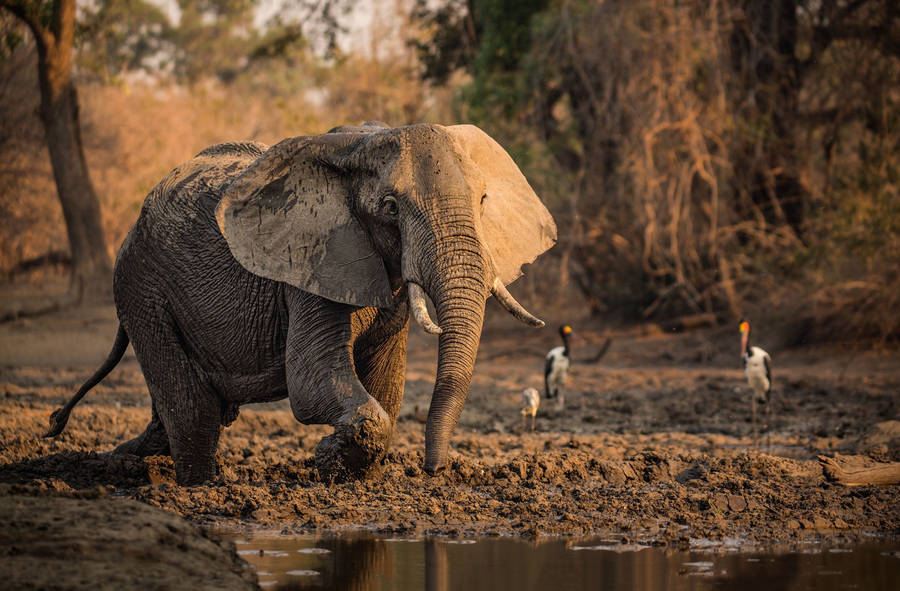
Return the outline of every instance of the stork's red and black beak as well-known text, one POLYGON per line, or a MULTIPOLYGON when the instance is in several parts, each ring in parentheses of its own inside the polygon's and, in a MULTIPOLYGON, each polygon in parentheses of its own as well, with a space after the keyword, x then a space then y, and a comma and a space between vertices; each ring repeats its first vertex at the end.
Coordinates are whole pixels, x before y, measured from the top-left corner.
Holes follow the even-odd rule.
POLYGON ((749 340, 750 326, 748 321, 741 319, 739 323, 739 329, 741 336, 741 357, 745 357, 748 350, 749 340))

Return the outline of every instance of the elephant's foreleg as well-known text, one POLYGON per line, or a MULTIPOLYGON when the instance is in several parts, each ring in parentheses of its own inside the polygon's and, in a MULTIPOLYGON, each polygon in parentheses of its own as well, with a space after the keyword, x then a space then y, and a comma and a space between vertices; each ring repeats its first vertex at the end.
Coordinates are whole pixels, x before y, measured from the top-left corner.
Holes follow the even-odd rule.
POLYGON ((170 455, 170 446, 168 436, 161 420, 158 415, 155 404, 152 404, 152 410, 151 421, 143 432, 135 438, 123 443, 116 447, 113 453, 119 454, 120 453, 136 455, 143 457, 157 455, 170 455))
POLYGON ((392 435, 392 421, 381 405, 365 388, 355 372, 352 347, 354 339, 350 319, 353 308, 310 297, 306 294, 293 294, 287 340, 286 373, 289 398, 294 415, 298 421, 308 424, 328 424, 334 426, 335 432, 321 441, 316 451, 316 463, 321 475, 326 478, 361 477, 384 456, 392 435))
POLYGON ((392 426, 396 423, 404 393, 407 350, 408 323, 403 325, 401 330, 393 334, 381 334, 367 335, 369 339, 357 341, 354 353, 356 371, 364 387, 381 405, 390 417, 392 426))
POLYGON ((385 455, 390 443, 392 432, 392 425, 389 417, 374 398, 370 397, 334 424, 334 433, 322 439, 316 449, 315 456, 317 468, 322 478, 340 480, 365 477, 385 455))

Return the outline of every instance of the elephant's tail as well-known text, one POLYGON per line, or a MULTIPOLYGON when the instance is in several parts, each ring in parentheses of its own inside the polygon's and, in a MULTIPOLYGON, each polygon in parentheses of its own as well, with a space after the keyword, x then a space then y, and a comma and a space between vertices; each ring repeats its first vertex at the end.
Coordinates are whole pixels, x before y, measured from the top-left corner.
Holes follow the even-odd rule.
POLYGON ((43 437, 54 437, 60 434, 66 426, 70 413, 88 391, 104 379, 119 362, 124 354, 129 343, 129 337, 120 323, 116 336, 115 342, 107 358, 99 369, 85 382, 74 396, 70 399, 66 405, 55 410, 50 417, 50 428, 43 437))

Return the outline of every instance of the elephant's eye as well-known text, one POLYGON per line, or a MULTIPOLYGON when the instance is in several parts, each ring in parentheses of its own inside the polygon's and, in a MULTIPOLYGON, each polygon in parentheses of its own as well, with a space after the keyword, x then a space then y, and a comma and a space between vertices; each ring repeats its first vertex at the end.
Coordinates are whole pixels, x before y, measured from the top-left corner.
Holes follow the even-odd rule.
POLYGON ((481 196, 480 205, 480 207, 483 214, 486 199, 487 197, 486 193, 481 196))
POLYGON ((382 200, 381 209, 381 213, 385 215, 393 217, 397 216, 399 212, 399 208, 396 199, 393 195, 386 195, 382 200))

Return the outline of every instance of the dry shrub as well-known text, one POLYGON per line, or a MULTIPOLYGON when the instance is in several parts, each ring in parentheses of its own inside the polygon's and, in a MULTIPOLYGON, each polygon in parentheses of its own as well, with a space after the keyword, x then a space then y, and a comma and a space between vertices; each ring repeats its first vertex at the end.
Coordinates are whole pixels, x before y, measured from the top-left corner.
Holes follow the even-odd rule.
MULTIPOLYGON (((803 246, 785 266, 790 276, 773 294, 780 307, 777 316, 786 328, 788 342, 821 341, 884 341, 900 339, 900 85, 900 53, 873 50, 874 39, 841 39, 832 42, 816 62, 816 69, 806 80, 800 100, 806 119, 803 170, 812 198, 803 246)), ((854 24, 864 30, 882 7, 878 1, 864 6, 854 24)))
MULTIPOLYGON (((662 4, 659 25, 650 27, 634 21, 624 23, 638 39, 639 49, 629 58, 636 67, 621 87, 618 108, 628 109, 633 131, 622 140, 623 170, 628 189, 608 196, 633 217, 631 240, 640 248, 641 269, 655 298, 641 311, 644 316, 678 311, 713 312, 724 302, 729 310, 738 311, 733 276, 740 268, 730 256, 735 235, 732 198, 728 187, 730 171, 727 141, 733 123, 725 96, 724 80, 716 63, 720 58, 721 17, 717 3, 707 11, 662 4)), ((646 19, 646 14, 633 13, 631 19, 646 19)))
POLYGON ((548 199, 560 226, 560 246, 553 251, 561 276, 544 295, 551 300, 569 275, 595 312, 622 317, 664 319, 683 314, 712 313, 725 322, 746 314, 764 326, 779 326, 788 341, 834 336, 883 339, 900 336, 896 323, 881 319, 882 313, 897 317, 900 151, 900 57, 878 47, 878 41, 838 39, 843 31, 877 30, 883 1, 852 5, 850 21, 828 21, 831 4, 798 3, 806 12, 776 12, 774 4, 727 0, 708 3, 608 1, 604 3, 569 1, 555 4, 534 21, 533 49, 523 62, 520 99, 531 111, 525 123, 538 128, 521 130, 523 121, 496 123, 488 113, 484 124, 507 139, 525 138, 518 150, 532 154, 520 160, 539 192, 548 199), (822 29, 837 37, 817 46, 822 29), (813 60, 802 54, 817 51, 813 60))
POLYGON ((882 341, 900 334, 900 278, 875 274, 867 276, 865 280, 845 281, 829 285, 810 295, 809 300, 796 310, 794 317, 787 323, 789 344, 800 344, 808 342, 823 342, 842 343, 874 339, 882 341))
MULTIPOLYGON (((735 152, 744 139, 744 130, 729 96, 728 53, 723 44, 736 18, 729 2, 703 5, 659 1, 647 3, 566 3, 537 35, 538 53, 550 57, 536 62, 534 80, 557 78, 573 98, 555 105, 555 119, 570 130, 568 137, 579 163, 572 176, 569 206, 554 208, 564 228, 559 255, 573 266, 573 280, 587 296, 595 312, 615 312, 622 316, 659 317, 698 312, 738 315, 742 307, 741 288, 764 257, 779 248, 798 244, 792 232, 771 226, 763 215, 740 216, 742 195, 735 171, 735 152)), ((537 175, 542 193, 554 193, 560 175, 537 175)))

